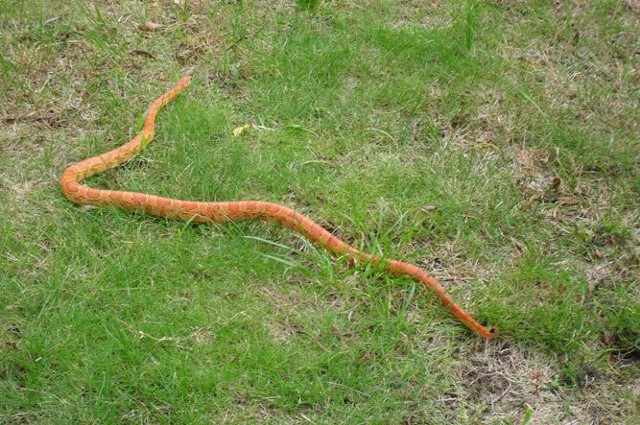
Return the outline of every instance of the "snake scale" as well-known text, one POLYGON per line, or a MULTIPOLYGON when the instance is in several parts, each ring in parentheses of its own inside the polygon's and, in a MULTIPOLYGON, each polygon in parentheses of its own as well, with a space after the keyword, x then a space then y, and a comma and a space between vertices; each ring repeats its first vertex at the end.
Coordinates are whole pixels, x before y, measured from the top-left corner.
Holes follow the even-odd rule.
POLYGON ((62 173, 60 182, 63 192, 68 199, 79 204, 99 206, 116 206, 129 210, 141 211, 156 216, 199 223, 256 220, 273 222, 290 228, 322 247, 333 255, 347 257, 351 265, 364 262, 378 263, 390 274, 396 276, 406 276, 431 289, 449 311, 469 328, 485 338, 491 339, 497 335, 497 328, 485 328, 463 309, 455 303, 444 287, 426 272, 415 266, 403 262, 375 257, 353 248, 307 217, 290 208, 275 203, 258 201, 210 202, 201 202, 168 198, 143 193, 95 189, 80 183, 83 179, 120 165, 145 148, 153 138, 156 117, 160 109, 175 98, 189 86, 192 77, 184 76, 174 87, 152 103, 146 115, 141 131, 129 142, 113 150, 71 165, 62 173))

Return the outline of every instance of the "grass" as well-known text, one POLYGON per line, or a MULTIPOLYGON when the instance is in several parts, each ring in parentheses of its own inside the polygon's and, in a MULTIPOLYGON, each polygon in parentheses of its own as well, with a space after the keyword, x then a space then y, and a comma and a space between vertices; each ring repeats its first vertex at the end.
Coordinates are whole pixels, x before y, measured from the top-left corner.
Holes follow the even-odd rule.
POLYGON ((257 3, 196 1, 93 5, 51 0, 0 3, 0 91, 6 102, 0 113, 0 347, 0 420, 7 423, 560 423, 570 422, 629 423, 639 414, 640 292, 638 268, 638 104, 637 5, 623 1, 565 4, 561 2, 382 2, 306 1, 257 3), (307 214, 359 249, 415 263, 431 272, 482 322, 501 327, 501 338, 488 343, 469 333, 417 285, 370 267, 352 270, 291 232, 261 222, 202 226, 160 220, 111 208, 88 210, 71 205, 61 194, 56 180, 67 165, 121 144, 137 132, 147 105, 186 72, 195 75, 191 89, 160 114, 155 142, 128 164, 91 179, 89 184, 197 200, 261 199, 285 204, 307 214), (234 138, 231 130, 247 123, 263 126, 234 138), (148 20, 164 25, 151 33, 139 27, 148 20))

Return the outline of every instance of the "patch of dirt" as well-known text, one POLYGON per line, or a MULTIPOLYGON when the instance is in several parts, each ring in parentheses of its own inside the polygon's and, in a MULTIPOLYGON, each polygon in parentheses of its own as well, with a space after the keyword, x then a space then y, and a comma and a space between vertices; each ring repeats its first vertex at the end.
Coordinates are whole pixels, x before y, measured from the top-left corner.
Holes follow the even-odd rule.
POLYGON ((273 340, 285 344, 290 344, 291 340, 291 335, 301 332, 303 329, 289 320, 288 312, 294 311, 301 302, 297 294, 286 294, 272 288, 262 287, 260 291, 274 308, 275 312, 273 319, 263 323, 273 340))
POLYGON ((404 28, 410 25, 414 22, 418 22, 420 26, 429 29, 435 28, 442 29, 448 28, 452 26, 455 20, 450 12, 447 8, 447 3, 440 0, 410 0, 402 2, 403 6, 398 17, 392 25, 396 28, 404 28))
POLYGON ((540 201, 546 201, 557 200, 562 183, 561 179, 552 172, 549 166, 550 154, 533 148, 529 148, 522 146, 512 146, 506 150, 506 156, 511 159, 511 164, 512 172, 516 179, 516 182, 521 188, 522 195, 525 200, 525 207, 540 201))
POLYGON ((578 378, 581 388, 577 389, 566 381, 566 376, 561 372, 543 356, 523 351, 507 342, 500 341, 462 358, 451 372, 456 385, 456 392, 447 395, 450 403, 467 404, 474 409, 481 409, 476 413, 484 415, 484 420, 522 420, 527 411, 531 411, 531 423, 618 423, 620 411, 631 412, 630 398, 619 398, 615 390, 638 393, 638 380, 630 385, 621 385, 612 383, 613 378, 604 376, 595 368, 586 365, 578 378))

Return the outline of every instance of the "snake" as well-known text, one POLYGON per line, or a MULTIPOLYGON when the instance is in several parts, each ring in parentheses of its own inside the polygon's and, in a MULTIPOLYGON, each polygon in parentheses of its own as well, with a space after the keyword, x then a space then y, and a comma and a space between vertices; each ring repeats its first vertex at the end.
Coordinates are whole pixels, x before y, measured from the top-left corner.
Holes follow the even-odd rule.
POLYGON ((365 253, 352 247, 306 216, 286 206, 271 202, 250 200, 223 202, 205 202, 168 198, 145 193, 98 189, 82 184, 83 180, 124 163, 148 146, 155 134, 155 120, 160 109, 180 95, 191 83, 191 75, 183 77, 168 91, 154 101, 147 110, 141 130, 129 142, 109 151, 73 164, 64 170, 60 178, 62 192, 71 201, 80 205, 101 206, 112 206, 169 219, 182 220, 195 223, 216 223, 260 220, 274 223, 289 228, 302 235, 315 244, 319 245, 331 255, 338 258, 345 257, 351 266, 367 263, 381 266, 386 273, 396 277, 406 277, 421 284, 432 291, 446 309, 461 322, 479 335, 487 339, 495 338, 498 332, 497 327, 484 327, 454 301, 441 284, 427 272, 414 265, 365 253))

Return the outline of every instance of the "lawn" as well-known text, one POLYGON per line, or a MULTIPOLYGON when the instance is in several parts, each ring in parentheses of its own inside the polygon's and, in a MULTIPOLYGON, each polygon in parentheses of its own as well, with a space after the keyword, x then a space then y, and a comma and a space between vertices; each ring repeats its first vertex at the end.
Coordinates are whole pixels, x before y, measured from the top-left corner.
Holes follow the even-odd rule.
POLYGON ((479 1, 239 1, 73 2, 58 0, 3 0, 0 9, 0 271, 0 423, 302 423, 325 424, 574 423, 631 424, 640 414, 640 155, 638 112, 640 105, 639 5, 636 1, 563 2, 479 1), (391 277, 372 264, 351 268, 290 230, 259 222, 201 225, 155 218, 110 207, 90 208, 71 204, 60 191, 58 177, 68 165, 123 144, 139 131, 148 104, 186 74, 194 76, 190 88, 159 114, 154 142, 125 165, 88 179, 89 186, 204 201, 265 200, 295 208, 363 252, 412 263, 432 273, 481 323, 500 327, 500 337, 487 342, 464 327, 429 292, 410 280, 391 277))

